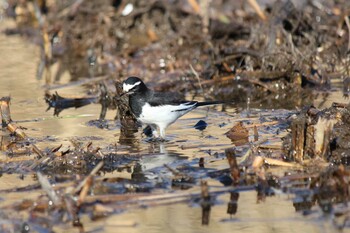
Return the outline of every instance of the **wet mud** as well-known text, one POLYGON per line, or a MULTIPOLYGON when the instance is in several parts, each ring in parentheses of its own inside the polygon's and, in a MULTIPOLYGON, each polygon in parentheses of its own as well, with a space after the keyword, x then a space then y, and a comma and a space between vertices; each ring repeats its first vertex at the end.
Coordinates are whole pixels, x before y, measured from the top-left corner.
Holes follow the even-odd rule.
POLYGON ((349 229, 349 139, 350 135, 349 78, 349 19, 350 5, 348 1, 197 1, 193 0, 173 1, 14 1, 0 1, 1 55, 0 67, 0 117, 2 126, 0 160, 0 232, 7 232, 207 232, 227 232, 233 229, 245 232, 298 231, 325 231, 349 229), (167 129, 167 141, 151 140, 151 130, 137 122, 129 107, 127 95, 123 95, 121 84, 126 78, 133 75, 140 76, 153 90, 177 92, 188 100, 212 101, 219 100, 224 104, 193 110, 167 129))

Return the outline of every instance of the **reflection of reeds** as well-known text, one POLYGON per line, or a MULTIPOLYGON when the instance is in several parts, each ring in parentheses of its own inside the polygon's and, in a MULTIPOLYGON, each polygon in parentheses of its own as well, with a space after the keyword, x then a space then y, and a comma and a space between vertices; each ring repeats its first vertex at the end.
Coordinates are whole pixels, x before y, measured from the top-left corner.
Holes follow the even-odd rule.
MULTIPOLYGON (((20 139, 29 141, 27 136, 22 129, 12 122, 9 105, 10 101, 10 97, 2 97, 0 100, 0 105, 2 124, 3 128, 6 127, 9 132, 19 137, 20 139)), ((39 157, 40 158, 44 157, 43 153, 35 144, 30 142, 30 144, 33 150, 39 157)))

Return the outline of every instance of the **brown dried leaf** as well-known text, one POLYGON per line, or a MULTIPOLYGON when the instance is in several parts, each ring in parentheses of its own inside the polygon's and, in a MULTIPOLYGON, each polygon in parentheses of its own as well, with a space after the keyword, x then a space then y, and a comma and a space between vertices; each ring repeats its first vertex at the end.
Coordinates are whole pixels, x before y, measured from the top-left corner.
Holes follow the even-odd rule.
POLYGON ((233 126, 229 131, 225 133, 226 136, 231 139, 231 141, 238 145, 238 144, 241 145, 246 143, 247 141, 248 143, 249 132, 247 128, 243 126, 243 122, 239 122, 233 126))

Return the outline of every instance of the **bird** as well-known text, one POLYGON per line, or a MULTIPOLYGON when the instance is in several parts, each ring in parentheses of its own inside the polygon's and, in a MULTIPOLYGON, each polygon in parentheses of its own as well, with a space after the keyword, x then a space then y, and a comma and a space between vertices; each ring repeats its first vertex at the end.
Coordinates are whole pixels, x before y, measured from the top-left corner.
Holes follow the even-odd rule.
POLYGON ((152 130, 152 135, 156 138, 162 140, 166 140, 165 135, 166 137, 165 131, 167 127, 175 122, 179 118, 189 112, 198 107, 218 104, 222 104, 222 101, 212 101, 208 102, 188 101, 179 99, 177 93, 165 92, 156 92, 148 88, 144 82, 139 77, 131 76, 126 79, 122 84, 123 91, 123 95, 128 95, 129 99, 129 106, 136 119, 143 124, 146 124, 150 126, 152 130), (159 135, 157 131, 158 126, 160 135, 159 135))

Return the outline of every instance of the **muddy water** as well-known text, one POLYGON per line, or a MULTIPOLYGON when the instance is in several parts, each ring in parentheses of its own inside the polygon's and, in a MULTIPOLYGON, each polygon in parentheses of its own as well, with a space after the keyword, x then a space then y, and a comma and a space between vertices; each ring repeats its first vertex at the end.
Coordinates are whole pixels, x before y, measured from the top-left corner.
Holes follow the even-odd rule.
MULTIPOLYGON (((287 200, 286 196, 280 196, 269 198, 264 203, 256 204, 256 196, 255 192, 242 193, 238 205, 238 213, 231 218, 226 213, 227 208, 226 204, 216 205, 211 211, 210 226, 201 226, 201 209, 197 206, 190 206, 186 204, 176 204, 168 206, 154 207, 147 209, 133 210, 117 215, 109 217, 104 223, 103 232, 111 232, 132 233, 148 232, 191 233, 231 232, 251 232, 255 233, 266 232, 282 232, 335 232, 328 220, 319 215, 306 216, 296 213, 290 201, 287 200)), ((99 229, 99 223, 85 224, 85 230, 99 229)), ((71 228, 55 228, 60 232, 78 232, 71 228)), ((227 204, 229 196, 223 195, 219 200, 227 204)), ((86 218, 84 222, 89 222, 86 218)))
MULTIPOLYGON (((239 117, 246 117, 245 113, 235 113, 235 109, 228 109, 228 113, 223 113, 214 109, 199 109, 187 115, 168 129, 167 134, 171 141, 163 144, 151 144, 146 142, 140 133, 136 133, 130 140, 133 144, 120 142, 118 122, 111 130, 103 130, 93 127, 89 127, 86 123, 99 117, 100 105, 90 105, 83 108, 66 110, 58 117, 53 117, 52 110, 47 112, 44 100, 44 80, 36 80, 36 71, 39 60, 39 50, 37 46, 18 36, 7 37, 0 33, 0 90, 1 96, 11 95, 12 99, 11 111, 12 119, 22 126, 27 128, 26 133, 31 137, 39 141, 37 145, 41 148, 52 147, 62 144, 66 147, 70 146, 69 140, 74 139, 87 142, 93 138, 94 144, 103 148, 109 145, 117 145, 121 153, 140 154, 148 154, 141 160, 144 170, 148 170, 183 159, 196 159, 200 157, 209 158, 209 153, 221 152, 232 145, 229 139, 223 135, 239 117), (203 131, 196 131, 193 127, 200 118, 206 120, 210 127, 203 131)), ((186 204, 179 204, 141 209, 134 209, 92 223, 86 215, 81 217, 86 231, 97 232, 222 232, 238 231, 243 232, 331 232, 332 230, 328 220, 315 214, 306 217, 295 211, 289 196, 284 194, 269 198, 265 202, 256 204, 256 192, 251 191, 242 193, 239 200, 237 214, 231 218, 226 213, 226 205, 229 200, 229 195, 223 195, 218 199, 222 204, 213 207, 209 226, 201 226, 201 209, 197 206, 190 206, 186 204)), ((0 190, 5 189, 24 186, 36 183, 29 175, 19 180, 19 174, 13 175, 3 175, 0 179, 0 190)), ((43 192, 1 194, 1 206, 26 198, 35 197, 43 192)), ((322 99, 315 100, 316 105, 325 107, 334 101, 343 102, 340 91, 331 93, 326 100, 322 99)), ((75 87, 74 89, 65 89, 59 92, 63 95, 78 95, 84 93, 84 89, 75 87)), ((79 232, 69 226, 60 225, 53 229, 58 232, 79 232)), ((10 21, 0 21, 1 32, 4 28, 14 26, 10 21)), ((109 112, 107 117, 110 121, 114 118, 115 112, 109 112)), ((264 112, 255 112, 256 117, 263 116, 264 112)), ((0 151, 0 158, 7 158, 4 153, 0 151)), ((250 114, 254 116, 254 111, 250 114)))

